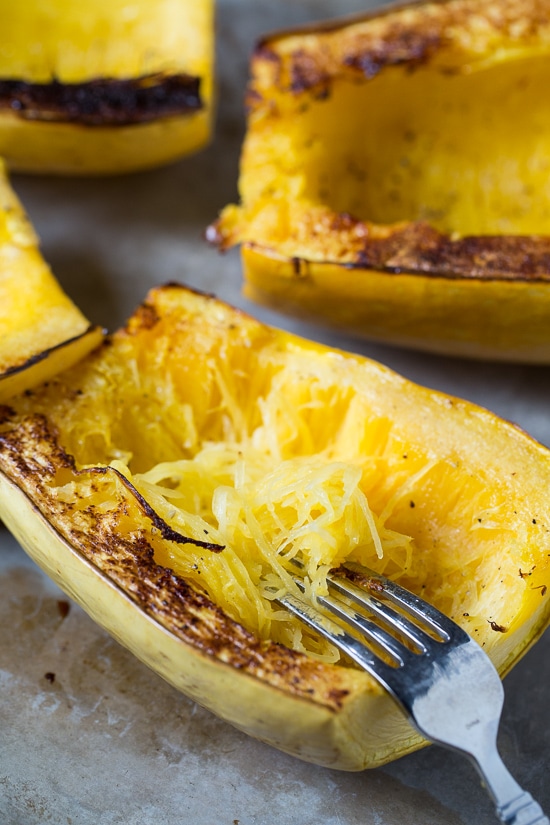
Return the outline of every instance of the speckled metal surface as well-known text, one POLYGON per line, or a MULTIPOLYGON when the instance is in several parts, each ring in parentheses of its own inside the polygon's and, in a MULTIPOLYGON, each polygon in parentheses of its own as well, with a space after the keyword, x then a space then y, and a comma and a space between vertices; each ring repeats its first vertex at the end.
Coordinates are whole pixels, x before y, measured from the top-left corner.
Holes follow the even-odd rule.
MULTIPOLYGON (((286 825, 491 825, 495 820, 492 807, 470 765, 458 756, 431 747, 376 771, 347 775, 299 762, 244 736, 174 691, 92 623, 29 560, 5 530, 0 530, 0 822, 6 825, 286 825)), ((250 48, 258 35, 275 28, 372 7, 374 3, 340 0, 218 0, 219 114, 215 140, 205 152, 165 169, 123 178, 86 181, 17 176, 12 180, 42 239, 42 250, 63 285, 93 321, 114 328, 135 308, 151 285, 175 279, 216 294, 277 325, 377 358, 416 381, 473 400, 518 423, 541 442, 550 445, 550 368, 498 365, 454 360, 361 343, 251 307, 240 295, 241 275, 237 251, 220 256, 203 242, 203 230, 224 204, 235 199, 239 149, 243 130, 242 100, 250 48)), ((550 640, 548 633, 505 680, 507 697, 500 739, 502 755, 519 780, 550 810, 550 729, 547 706, 550 677, 550 640)))

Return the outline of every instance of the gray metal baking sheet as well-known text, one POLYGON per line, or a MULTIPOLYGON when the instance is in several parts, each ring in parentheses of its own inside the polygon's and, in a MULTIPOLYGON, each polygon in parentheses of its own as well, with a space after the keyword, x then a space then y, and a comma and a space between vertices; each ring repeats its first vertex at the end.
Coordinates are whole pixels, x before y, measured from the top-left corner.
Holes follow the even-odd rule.
MULTIPOLYGON (((5 825, 491 825, 497 820, 472 767, 462 757, 431 747, 377 770, 350 775, 305 764, 246 737, 172 689, 96 626, 38 570, 4 529, 0 529, 0 822, 5 825)), ((217 7, 219 111, 215 139, 207 150, 167 168, 123 178, 78 180, 17 176, 12 181, 42 239, 43 252, 64 287, 92 320, 113 329, 125 320, 151 286, 174 279, 210 291, 276 325, 374 357, 416 381, 472 400, 519 424, 540 442, 550 445, 550 368, 458 361, 362 343, 252 307, 240 296, 241 278, 238 252, 220 256, 203 242, 203 230, 224 204, 235 199, 239 149, 243 132, 243 96, 249 53, 256 36, 272 29, 367 8, 375 3, 334 0, 220 0, 217 7)), ((519 781, 550 811, 550 726, 549 722, 550 642, 548 633, 505 680, 506 700, 500 742, 503 757, 519 781)))

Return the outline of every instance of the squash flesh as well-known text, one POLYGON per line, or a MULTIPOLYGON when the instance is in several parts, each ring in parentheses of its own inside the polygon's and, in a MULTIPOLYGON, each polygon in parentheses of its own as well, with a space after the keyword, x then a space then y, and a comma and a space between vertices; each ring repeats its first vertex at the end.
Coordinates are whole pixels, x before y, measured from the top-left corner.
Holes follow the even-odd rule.
POLYGON ((207 2, 187 3, 183 0, 139 0, 129 3, 124 0, 95 0, 82 2, 78 8, 68 0, 60 0, 47 4, 30 1, 22 8, 9 2, 3 3, 2 14, 4 35, 0 49, 0 77, 47 83, 55 77, 61 82, 73 83, 99 77, 119 78, 185 70, 199 75, 206 57, 205 40, 211 20, 211 11, 207 2))
POLYGON ((329 260, 354 261, 352 248, 348 255, 325 239, 325 248, 314 249, 323 239, 310 235, 300 238, 292 229, 303 213, 320 208, 337 214, 349 213, 359 220, 381 225, 424 220, 443 233, 461 235, 547 234, 550 206, 548 159, 550 147, 550 116, 544 102, 550 79, 548 58, 540 56, 517 58, 478 67, 466 66, 452 74, 442 74, 431 66, 414 70, 391 68, 370 82, 358 83, 347 77, 334 80, 327 99, 309 99, 305 104, 299 95, 288 100, 275 94, 276 108, 272 114, 252 114, 250 126, 252 133, 246 147, 241 182, 244 204, 240 239, 268 246, 274 243, 284 255, 329 260), (269 217, 273 195, 282 218, 269 217), (297 215, 291 212, 294 203, 298 203, 297 215), (263 209, 267 219, 261 223, 263 209))

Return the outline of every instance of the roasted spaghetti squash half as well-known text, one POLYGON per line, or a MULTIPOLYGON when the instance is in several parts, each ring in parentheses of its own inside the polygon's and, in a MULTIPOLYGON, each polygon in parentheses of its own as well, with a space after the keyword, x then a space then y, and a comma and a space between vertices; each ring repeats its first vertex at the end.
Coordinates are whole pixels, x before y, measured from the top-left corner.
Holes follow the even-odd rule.
POLYGON ((124 173, 159 166, 202 148, 208 142, 212 129, 214 25, 212 0, 82 0, 78 4, 65 0, 15 2, 0 0, 2 31, 0 46, 0 152, 12 169, 33 173, 91 175, 124 173))
POLYGON ((366 17, 339 20, 264 37, 252 55, 247 128, 241 159, 240 204, 227 206, 208 234, 222 248, 241 243, 246 295, 259 303, 382 342, 461 356, 541 363, 550 363, 550 189, 548 171, 550 115, 545 96, 550 82, 550 25, 547 4, 538 0, 450 0, 390 6, 366 17))
POLYGON ((0 403, 32 386, 42 383, 57 372, 69 367, 99 344, 102 338, 102 330, 90 323, 60 286, 40 252, 38 239, 15 192, 12 188, 3 162, 0 159, 0 403))
POLYGON ((0 409, 0 516, 39 565, 100 624, 169 682, 242 730, 303 759, 350 771, 379 765, 423 744, 386 692, 365 673, 343 661, 331 647, 304 630, 273 601, 273 592, 294 588, 289 571, 293 557, 304 562, 306 588, 314 595, 323 591, 327 570, 348 560, 365 563, 426 597, 463 625, 505 674, 545 629, 550 611, 549 451, 514 426, 469 403, 415 385, 377 363, 316 344, 266 326, 213 298, 172 285, 153 290, 125 327, 77 365, 0 409))

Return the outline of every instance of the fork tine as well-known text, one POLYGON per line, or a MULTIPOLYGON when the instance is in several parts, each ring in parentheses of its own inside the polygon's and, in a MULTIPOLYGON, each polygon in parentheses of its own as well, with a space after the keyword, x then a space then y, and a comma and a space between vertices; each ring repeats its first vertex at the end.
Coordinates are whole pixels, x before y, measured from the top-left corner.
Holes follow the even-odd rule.
MULTIPOLYGON (((318 595, 316 599, 318 604, 362 634, 364 643, 373 643, 382 648, 396 666, 402 666, 412 653, 402 643, 384 629, 340 600, 327 595, 318 595)), ((367 610, 384 620, 385 614, 388 610, 379 603, 377 607, 370 609, 372 598, 368 593, 354 593, 343 585, 335 585, 335 589, 344 596, 355 597, 354 601, 367 610)), ((417 633, 418 641, 414 638, 412 630, 402 634, 412 639, 421 652, 426 652, 427 648, 423 643, 422 636, 417 633)), ((294 582, 300 590, 304 592, 303 582, 299 578, 294 578, 294 582)), ((391 614, 388 621, 383 622, 389 627, 395 628, 399 622, 391 622, 391 614)), ((389 608, 390 613, 399 618, 393 609, 389 608)), ((404 619, 401 626, 408 622, 404 619)), ((333 584, 331 578, 328 583, 333 584)), ((408 623, 412 629, 412 624, 408 623)))
MULTIPOLYGON (((361 633, 366 643, 370 642, 381 647, 397 666, 403 666, 413 653, 384 629, 344 603, 330 596, 318 596, 317 600, 320 605, 361 633)), ((422 652, 426 652, 426 648, 420 643, 422 652)))
POLYGON ((278 603, 334 645, 386 686, 389 684, 390 674, 394 672, 395 668, 387 664, 366 646, 364 642, 358 640, 337 623, 307 602, 291 594, 288 593, 277 597, 278 603))
MULTIPOLYGON (((387 598, 417 620, 422 625, 427 626, 440 637, 441 641, 449 641, 463 635, 467 635, 457 624, 432 605, 394 582, 361 565, 351 562, 346 562, 346 569, 360 575, 362 587, 374 589, 376 593, 381 593, 387 598)), ((344 577, 338 576, 340 580, 346 581, 344 577)))
MULTIPOLYGON (((436 608, 388 579, 361 565, 347 562, 345 567, 330 571, 326 579, 330 589, 347 598, 360 608, 376 618, 389 630, 408 640, 417 653, 434 652, 434 645, 459 639, 466 634, 436 608), (353 575, 360 577, 360 587, 353 580, 353 575), (392 603, 400 608, 401 613, 390 607, 392 603), (379 596, 384 596, 385 602, 380 601, 379 596)), ((376 640, 397 662, 403 663, 406 648, 396 642, 393 636, 383 635, 379 625, 369 622, 360 613, 344 611, 341 602, 333 602, 324 597, 317 597, 317 602, 349 623, 372 640, 376 640)), ((298 559, 292 558, 292 565, 303 573, 305 567, 298 559)), ((301 578, 294 578, 295 584, 303 591, 301 578)))
MULTIPOLYGON (((330 575, 328 579, 330 587, 351 600, 360 607, 376 616, 386 627, 398 632, 422 652, 426 652, 439 643, 429 636, 420 628, 403 615, 394 610, 389 604, 385 604, 364 588, 359 588, 352 582, 340 576, 330 575)), ((447 636, 440 633, 438 635, 441 641, 447 641, 447 636)))

